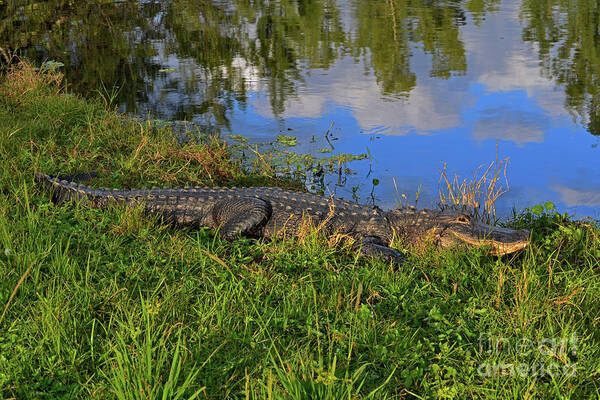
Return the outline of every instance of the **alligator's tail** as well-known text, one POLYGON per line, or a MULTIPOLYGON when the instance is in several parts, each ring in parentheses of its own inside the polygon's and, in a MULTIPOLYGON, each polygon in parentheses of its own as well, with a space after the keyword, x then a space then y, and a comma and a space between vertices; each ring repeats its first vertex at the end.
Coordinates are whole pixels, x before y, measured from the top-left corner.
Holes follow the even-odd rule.
POLYGON ((124 200, 123 191, 115 190, 91 188, 79 183, 69 180, 61 179, 37 172, 35 175, 35 180, 38 185, 51 193, 53 202, 74 201, 89 201, 92 205, 100 207, 112 202, 117 202, 124 200))
POLYGON ((60 180, 64 180, 72 182, 76 182, 78 183, 87 181, 98 177, 98 173, 95 171, 91 171, 91 172, 75 174, 76 175, 60 175, 56 177, 56 178, 60 180))

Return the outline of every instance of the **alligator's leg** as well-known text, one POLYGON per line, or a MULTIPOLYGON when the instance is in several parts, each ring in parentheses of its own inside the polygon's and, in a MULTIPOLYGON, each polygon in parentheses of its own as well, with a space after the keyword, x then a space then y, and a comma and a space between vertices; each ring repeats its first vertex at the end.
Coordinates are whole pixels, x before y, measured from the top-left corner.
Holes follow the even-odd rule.
POLYGON ((393 261, 398 264, 402 264, 404 260, 400 252, 385 245, 383 241, 379 238, 375 237, 363 237, 356 242, 355 246, 359 247, 360 252, 363 256, 367 256, 381 258, 393 261))
POLYGON ((224 239, 230 241, 235 239, 240 236, 255 236, 259 231, 271 217, 272 213, 272 207, 270 202, 258 198, 250 197, 243 197, 241 198, 221 200, 213 206, 213 219, 216 226, 220 226, 220 236, 224 239))

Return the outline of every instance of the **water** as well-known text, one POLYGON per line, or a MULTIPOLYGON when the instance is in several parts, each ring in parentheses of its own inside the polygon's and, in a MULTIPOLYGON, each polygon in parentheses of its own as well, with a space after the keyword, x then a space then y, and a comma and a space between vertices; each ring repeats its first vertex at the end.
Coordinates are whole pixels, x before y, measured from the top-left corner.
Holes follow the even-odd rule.
POLYGON ((39 61, 46 59, 62 61, 72 89, 85 95, 118 85, 116 100, 121 111, 170 120, 191 120, 208 132, 241 134, 259 142, 272 141, 280 134, 296 136, 298 144, 293 151, 315 153, 332 144, 336 153, 369 153, 372 158, 349 164, 356 173, 346 177, 344 186, 336 186, 337 176, 326 182, 329 190, 349 199, 355 191, 364 202, 373 193, 378 204, 391 208, 398 194, 405 193, 411 202, 419 194, 420 207, 437 203, 441 169, 468 178, 479 165, 488 165, 497 155, 510 158, 506 174, 510 189, 495 204, 500 213, 553 200, 560 211, 595 217, 600 216, 600 8, 595 0, 483 0, 432 2, 426 0, 268 1, 164 1, 74 2, 69 7, 58 1, 28 2, 16 0, 0 4, 0 47, 21 48, 24 55, 39 61), (373 188, 373 178, 381 183, 373 188))

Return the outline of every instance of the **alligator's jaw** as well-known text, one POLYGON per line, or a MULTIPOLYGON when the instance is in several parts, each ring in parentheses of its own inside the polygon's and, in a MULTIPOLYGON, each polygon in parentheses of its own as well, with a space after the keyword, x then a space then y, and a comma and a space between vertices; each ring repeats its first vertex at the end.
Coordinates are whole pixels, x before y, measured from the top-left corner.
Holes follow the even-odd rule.
POLYGON ((478 247, 485 246, 489 246, 491 254, 496 255, 503 255, 513 253, 526 247, 529 242, 529 231, 525 230, 516 230, 492 226, 478 222, 474 222, 471 226, 454 226, 448 230, 459 241, 469 245, 478 247))

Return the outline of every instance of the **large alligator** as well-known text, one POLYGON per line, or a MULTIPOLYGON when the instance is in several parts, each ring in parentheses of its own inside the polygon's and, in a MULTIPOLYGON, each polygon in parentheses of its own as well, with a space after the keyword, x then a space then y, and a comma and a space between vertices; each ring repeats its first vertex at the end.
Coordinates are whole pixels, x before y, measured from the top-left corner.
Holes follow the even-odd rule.
POLYGON ((67 180, 63 180, 38 173, 35 180, 51 192, 54 201, 83 200, 96 207, 104 207, 110 204, 142 205, 147 212, 159 214, 168 222, 195 227, 207 227, 217 230, 219 235, 226 240, 233 240, 241 236, 253 237, 294 236, 306 231, 307 223, 328 234, 337 233, 353 237, 362 254, 400 260, 400 253, 389 247, 394 237, 415 244, 430 241, 442 248, 457 246, 488 246, 492 254, 501 255, 514 252, 525 247, 529 240, 529 232, 525 230, 515 230, 492 226, 477 221, 468 213, 451 210, 417 210, 413 208, 402 208, 386 211, 352 203, 347 201, 272 187, 224 188, 163 188, 122 190, 116 189, 92 188, 67 180))

